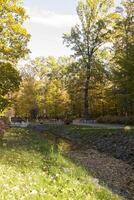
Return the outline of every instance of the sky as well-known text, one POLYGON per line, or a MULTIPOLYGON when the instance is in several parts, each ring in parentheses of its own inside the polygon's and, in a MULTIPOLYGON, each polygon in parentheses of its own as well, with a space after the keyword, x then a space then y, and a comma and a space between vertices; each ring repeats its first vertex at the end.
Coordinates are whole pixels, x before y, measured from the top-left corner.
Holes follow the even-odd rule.
MULTIPOLYGON (((71 53, 70 49, 66 47, 63 43, 63 38, 62 40, 63 33, 66 33, 70 31, 71 27, 77 23, 78 19, 76 13, 76 8, 78 1, 79 0, 24 0, 24 6, 26 9, 29 16, 29 18, 26 23, 25 21, 25 26, 30 34, 31 34, 31 39, 28 45, 31 51, 31 56, 32 58, 40 56, 45 56, 43 57, 52 56, 58 57, 61 56, 68 55, 71 53)), ((121 0, 116 0, 116 5, 118 5, 120 1, 121 0)))

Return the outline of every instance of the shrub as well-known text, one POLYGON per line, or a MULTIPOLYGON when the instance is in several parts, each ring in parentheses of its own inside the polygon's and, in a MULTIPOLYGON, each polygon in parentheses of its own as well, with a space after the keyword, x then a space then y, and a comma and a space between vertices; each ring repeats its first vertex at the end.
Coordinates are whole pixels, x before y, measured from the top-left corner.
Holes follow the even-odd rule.
POLYGON ((116 124, 130 125, 134 125, 134 116, 130 116, 126 117, 122 116, 112 116, 108 115, 106 116, 101 116, 98 118, 97 119, 98 124, 99 123, 103 123, 116 124))

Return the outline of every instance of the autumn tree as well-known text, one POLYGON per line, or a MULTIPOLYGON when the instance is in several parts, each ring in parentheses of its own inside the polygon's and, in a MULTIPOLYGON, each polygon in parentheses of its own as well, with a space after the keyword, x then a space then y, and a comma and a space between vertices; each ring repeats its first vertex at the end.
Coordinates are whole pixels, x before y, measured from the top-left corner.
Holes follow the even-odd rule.
POLYGON ((27 31, 23 26, 24 21, 27 19, 27 16, 21 2, 17 0, 0 0, 0 17, 1 15, 0 22, 0 60, 4 62, 5 61, 16 63, 18 60, 19 59, 24 57, 29 51, 27 48, 27 44, 29 40, 30 37, 27 31))
POLYGON ((50 118, 63 118, 68 117, 69 111, 69 106, 70 100, 68 92, 63 88, 60 80, 52 79, 54 80, 51 80, 47 87, 45 103, 46 105, 47 116, 50 118))
POLYGON ((32 60, 28 60, 27 59, 26 64, 20 66, 19 68, 22 79, 22 82, 20 87, 20 91, 14 94, 14 107, 16 111, 16 114, 25 117, 30 117, 31 113, 36 113, 34 112, 38 110, 38 117, 40 118, 45 118, 44 111, 46 111, 45 115, 51 118, 61 118, 65 117, 69 114, 70 110, 70 96, 67 89, 67 75, 66 71, 67 66, 66 61, 70 60, 69 59, 61 58, 57 59, 53 57, 49 57, 45 58, 43 57, 39 57, 32 60))
POLYGON ((13 99, 14 99, 13 105, 15 109, 15 112, 17 116, 28 117, 30 118, 30 114, 35 108, 37 104, 36 103, 35 85, 34 80, 33 81, 30 77, 29 80, 27 77, 27 79, 22 81, 19 92, 18 92, 13 95, 13 99))

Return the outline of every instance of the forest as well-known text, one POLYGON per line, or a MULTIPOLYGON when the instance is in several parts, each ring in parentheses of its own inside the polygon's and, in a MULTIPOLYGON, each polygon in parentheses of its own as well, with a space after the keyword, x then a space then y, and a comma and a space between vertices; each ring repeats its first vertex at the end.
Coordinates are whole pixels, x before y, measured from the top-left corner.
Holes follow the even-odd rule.
POLYGON ((0 49, 1 70, 0 83, 0 108, 2 113, 11 107, 15 110, 15 115, 27 118, 39 118, 62 119, 66 118, 73 119, 77 118, 92 119, 97 119, 101 122, 122 123, 133 123, 134 107, 134 30, 134 2, 130 0, 123 1, 120 7, 113 8, 113 1, 99 1, 86 1, 85 3, 79 2, 77 9, 77 14, 79 18, 79 23, 74 26, 69 33, 63 33, 63 42, 67 47, 72 49, 72 56, 63 56, 56 58, 52 56, 44 57, 37 57, 33 59, 26 55, 30 50, 26 47, 30 37, 27 31, 23 26, 23 23, 27 17, 24 8, 18 7, 16 3, 8 10, 10 5, 6 4, 6 12, 3 14, 2 6, 5 6, 2 0, 1 11, 2 17, 0 23, 2 37, 0 49), (25 56, 25 60, 18 64, 18 61, 25 56), (17 19, 13 18, 15 13, 17 19))

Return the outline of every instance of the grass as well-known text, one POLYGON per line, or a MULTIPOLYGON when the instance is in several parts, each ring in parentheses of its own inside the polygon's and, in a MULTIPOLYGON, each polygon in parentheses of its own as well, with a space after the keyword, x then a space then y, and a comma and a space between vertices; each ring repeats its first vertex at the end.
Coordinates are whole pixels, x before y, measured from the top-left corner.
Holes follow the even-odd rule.
POLYGON ((10 129, 6 134, 2 144, 0 146, 0 200, 119 200, 120 198, 116 195, 111 192, 108 188, 100 186, 98 182, 89 175, 86 170, 79 166, 75 164, 67 158, 62 155, 61 152, 56 151, 52 145, 46 141, 42 134, 26 129, 10 129))
POLYGON ((69 133, 75 135, 73 134, 80 136, 87 137, 91 135, 108 135, 106 134, 110 135, 117 134, 121 133, 126 135, 130 135, 134 133, 134 130, 132 129, 127 129, 129 130, 125 129, 111 128, 106 129, 108 128, 94 128, 89 126, 85 126, 79 125, 81 126, 75 125, 45 125, 48 129, 49 130, 55 133, 65 132, 63 131, 66 130, 69 132, 69 133))

